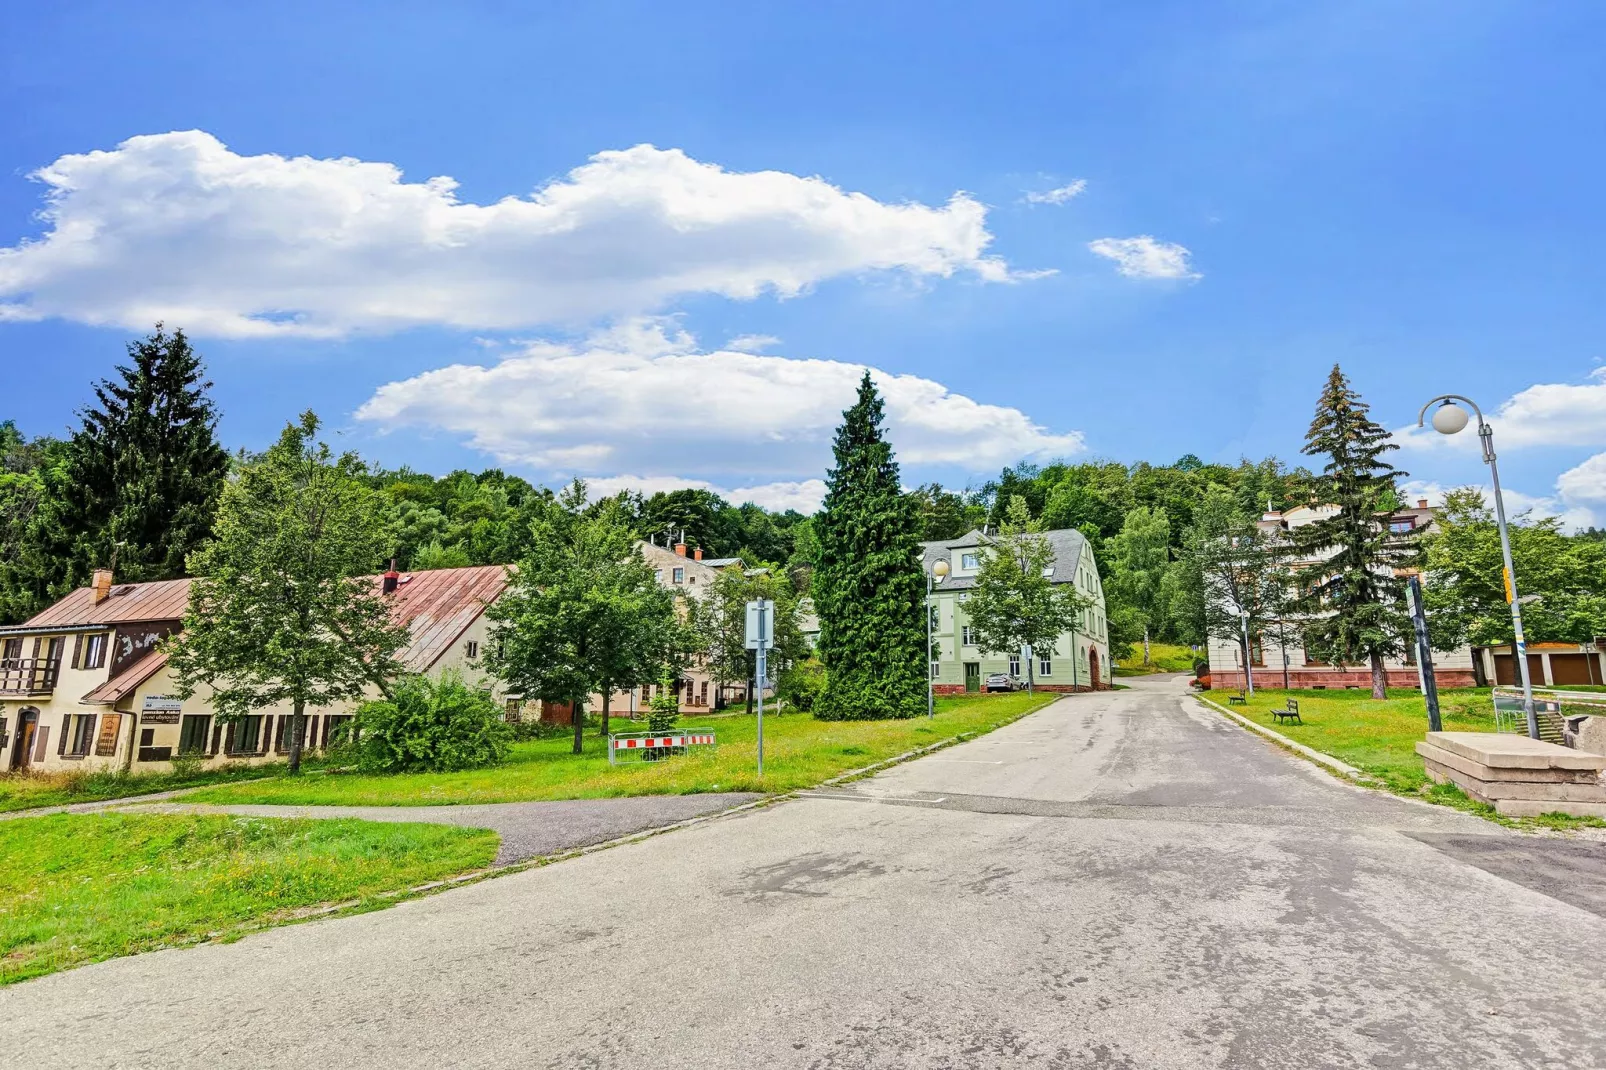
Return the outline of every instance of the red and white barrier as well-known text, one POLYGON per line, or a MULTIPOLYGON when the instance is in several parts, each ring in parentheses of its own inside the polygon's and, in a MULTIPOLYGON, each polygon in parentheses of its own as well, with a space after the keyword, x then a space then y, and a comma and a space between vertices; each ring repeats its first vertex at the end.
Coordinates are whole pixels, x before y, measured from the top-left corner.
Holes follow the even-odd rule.
POLYGON ((700 745, 715 745, 716 741, 715 733, 710 732, 682 732, 673 734, 653 736, 609 736, 609 751, 610 765, 614 762, 616 755, 633 751, 640 751, 670 748, 684 748, 700 745))

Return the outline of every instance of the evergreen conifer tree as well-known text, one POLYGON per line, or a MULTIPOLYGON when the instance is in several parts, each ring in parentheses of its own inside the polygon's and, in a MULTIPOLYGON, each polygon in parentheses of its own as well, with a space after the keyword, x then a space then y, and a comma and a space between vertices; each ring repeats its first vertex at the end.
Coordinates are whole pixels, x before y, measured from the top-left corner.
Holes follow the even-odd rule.
POLYGON ((883 403, 867 371, 861 382, 856 403, 846 411, 834 443, 835 467, 828 473, 826 497, 813 526, 820 550, 813 581, 820 626, 819 650, 829 672, 826 685, 814 715, 827 721, 910 717, 924 712, 927 659, 922 605, 924 591, 918 535, 919 523, 913 501, 901 491, 898 466, 882 431, 883 403))
POLYGON ((134 581, 166 579, 184 576, 186 557, 209 536, 230 459, 215 437, 218 414, 207 393, 211 385, 182 331, 166 332, 160 323, 152 335, 128 346, 129 364, 117 366, 118 378, 103 380, 95 387, 96 403, 80 413, 82 424, 66 443, 64 462, 56 469, 44 524, 62 572, 52 585, 58 594, 85 583, 92 568, 114 565, 119 578, 134 581))
POLYGON ((1293 547, 1303 559, 1321 562, 1306 569, 1301 608, 1310 617, 1305 627, 1307 647, 1338 664, 1370 664, 1373 697, 1386 698, 1384 658, 1401 654, 1410 625, 1405 606, 1405 582, 1395 572, 1412 564, 1419 550, 1415 539, 1391 531, 1386 514, 1397 504, 1396 479, 1406 476, 1382 459, 1387 452, 1398 448, 1386 430, 1369 418, 1369 409, 1335 364, 1321 396, 1302 452, 1328 458, 1317 483, 1318 503, 1337 507, 1333 515, 1291 530, 1293 547))

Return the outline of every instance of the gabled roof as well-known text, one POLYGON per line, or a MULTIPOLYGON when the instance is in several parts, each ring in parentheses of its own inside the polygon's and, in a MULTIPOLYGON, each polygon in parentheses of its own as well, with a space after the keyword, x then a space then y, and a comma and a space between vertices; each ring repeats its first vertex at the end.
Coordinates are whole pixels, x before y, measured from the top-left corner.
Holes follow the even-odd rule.
MULTIPOLYGON (((1050 578, 1053 583, 1070 583, 1076 580, 1076 566, 1086 545, 1085 536, 1077 529, 1058 529, 1039 533, 1050 545, 1054 553, 1054 573, 1050 578)), ((954 551, 992 543, 995 539, 977 530, 973 530, 957 539, 923 542, 923 568, 929 576, 936 560, 945 559, 953 566, 954 551)), ((933 590, 938 591, 969 589, 975 586, 975 576, 957 576, 950 572, 941 582, 933 582, 933 590)))
POLYGON ((424 672, 447 651, 488 606, 504 592, 509 579, 507 566, 491 565, 412 572, 403 575, 395 593, 387 597, 392 601, 392 619, 410 629, 411 643, 401 656, 404 665, 412 672, 424 672))
POLYGON ((69 628, 139 622, 175 620, 182 616, 187 607, 190 579, 112 585, 110 596, 96 604, 93 588, 85 587, 73 591, 20 626, 24 629, 69 628))
MULTIPOLYGON (((411 641, 400 657, 410 671, 425 672, 504 591, 509 580, 506 566, 492 565, 404 573, 396 591, 387 597, 392 620, 408 629, 411 641)), ((96 605, 91 587, 74 591, 16 629, 0 629, 0 634, 10 631, 68 630, 140 622, 175 621, 181 618, 188 604, 190 579, 114 585, 110 596, 96 605)), ((148 655, 90 694, 115 686, 122 687, 125 678, 145 665, 153 655, 148 655)), ((378 589, 384 579, 377 575, 371 579, 378 589)), ((155 663, 145 678, 161 667, 155 663)))

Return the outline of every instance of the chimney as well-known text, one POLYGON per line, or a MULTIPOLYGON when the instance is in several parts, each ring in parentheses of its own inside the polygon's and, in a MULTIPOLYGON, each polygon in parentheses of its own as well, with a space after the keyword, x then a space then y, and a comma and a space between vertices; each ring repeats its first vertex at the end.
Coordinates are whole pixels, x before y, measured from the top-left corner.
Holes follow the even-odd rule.
POLYGON ((687 544, 683 541, 677 541, 674 547, 674 550, 677 555, 683 557, 687 556, 687 544))
POLYGON ((702 561, 703 557, 703 552, 701 546, 694 548, 693 555, 693 559, 697 561, 702 561))
POLYGON ((98 605, 109 597, 114 580, 112 569, 96 569, 92 575, 92 586, 94 593, 94 603, 98 605))
POLYGON ((392 559, 388 570, 382 576, 382 593, 386 595, 392 594, 397 590, 399 583, 399 574, 395 567, 395 560, 392 559))
POLYGON ((1426 509, 1429 507, 1428 500, 1424 498, 1418 500, 1417 507, 1420 509, 1426 509))

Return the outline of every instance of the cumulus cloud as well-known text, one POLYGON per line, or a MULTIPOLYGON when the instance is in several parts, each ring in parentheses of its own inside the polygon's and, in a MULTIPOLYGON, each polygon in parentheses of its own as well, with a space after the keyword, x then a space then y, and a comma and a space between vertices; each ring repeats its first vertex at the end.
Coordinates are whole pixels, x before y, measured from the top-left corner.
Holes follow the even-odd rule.
POLYGON ((1045 191, 1032 191, 1025 194, 1024 199, 1027 203, 1034 204, 1061 205, 1071 200, 1086 190, 1087 180, 1077 179, 1063 186, 1045 191))
MULTIPOLYGON (((1485 416, 1494 431, 1497 450, 1537 446, 1606 446, 1606 365, 1594 369, 1583 384, 1551 383, 1532 385, 1508 398, 1485 416)), ((1437 448, 1475 450, 1478 444, 1474 425, 1454 436, 1440 435, 1430 427, 1418 428, 1413 425, 1395 432, 1399 442, 1409 448, 1426 449, 1437 448)))
POLYGON ((211 336, 338 336, 355 330, 386 331, 421 325, 498 329, 593 321, 658 309, 676 296, 706 293, 747 300, 768 293, 787 298, 833 276, 882 271, 943 278, 965 271, 992 282, 1013 278, 1003 260, 984 254, 990 240, 982 204, 961 192, 942 206, 884 203, 820 179, 777 171, 733 172, 651 144, 603 153, 529 193, 482 205, 460 201, 451 177, 408 183, 397 166, 386 162, 236 154, 210 133, 189 131, 131 137, 113 150, 64 155, 31 176, 46 186, 43 236, 0 250, 0 319, 62 318, 141 330, 159 318, 211 336))
POLYGON ((1130 238, 1101 238, 1088 243, 1088 247, 1093 253, 1115 261, 1119 274, 1132 278, 1155 279, 1198 279, 1201 275, 1191 271, 1189 263, 1190 251, 1179 244, 1159 241, 1151 236, 1144 235, 1130 238))
MULTIPOLYGON (((425 428, 457 435, 506 464, 529 466, 558 476, 576 474, 633 480, 637 487, 706 484, 738 500, 747 493, 757 502, 803 501, 818 494, 818 476, 830 465, 830 440, 865 370, 862 365, 721 350, 702 351, 691 337, 659 321, 632 321, 576 345, 538 342, 492 366, 457 364, 383 386, 357 411, 358 418, 382 429, 425 428)), ((1015 408, 980 403, 929 379, 869 369, 884 397, 890 437, 902 462, 986 471, 1029 457, 1045 458, 1079 453, 1085 447, 1080 432, 1050 431, 1015 408)))
POLYGON ((1557 488, 1564 500, 1573 503, 1590 503, 1606 506, 1606 453, 1600 453, 1589 458, 1577 466, 1565 472, 1558 478, 1557 488))
MULTIPOLYGON (((1558 481, 1558 490, 1556 494, 1534 495, 1502 486, 1502 496, 1509 519, 1526 514, 1533 519, 1557 517, 1565 531, 1576 531, 1597 524, 1595 513, 1587 504, 1589 499, 1572 495, 1561 485, 1567 476, 1558 481)), ((1402 497, 1411 502, 1425 498, 1433 507, 1442 505, 1449 488, 1437 482, 1417 480, 1404 483, 1401 488, 1402 497)), ((1477 486, 1487 504, 1493 502, 1493 484, 1477 486)), ((1601 489, 1601 503, 1606 504, 1606 483, 1601 489)), ((1606 478, 1606 463, 1601 468, 1601 476, 1606 478)))

